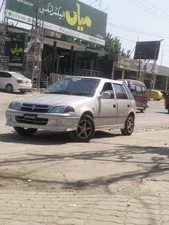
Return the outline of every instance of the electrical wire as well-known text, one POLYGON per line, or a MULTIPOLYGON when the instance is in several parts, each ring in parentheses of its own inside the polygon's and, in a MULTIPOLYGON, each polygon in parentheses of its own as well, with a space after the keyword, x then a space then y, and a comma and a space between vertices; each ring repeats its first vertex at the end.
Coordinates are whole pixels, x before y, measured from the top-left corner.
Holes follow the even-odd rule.
POLYGON ((161 38, 169 39, 169 36, 166 36, 162 34, 152 33, 147 32, 145 31, 139 30, 132 28, 128 28, 124 26, 117 25, 112 23, 107 23, 107 26, 113 27, 119 29, 125 30, 127 31, 136 33, 145 35, 150 36, 161 38))
POLYGON ((141 3, 137 1, 137 2, 132 0, 128 0, 129 2, 138 7, 142 9, 150 14, 152 14, 154 16, 158 17, 162 19, 166 22, 168 22, 165 20, 168 20, 169 22, 169 18, 165 17, 165 16, 160 14, 160 13, 153 10, 149 8, 143 4, 141 4, 141 3))
POLYGON ((153 9, 159 11, 157 12, 161 12, 161 14, 163 14, 169 18, 169 14, 163 11, 159 10, 159 8, 158 8, 152 4, 151 4, 146 0, 142 0, 142 2, 143 2, 147 5, 153 8, 153 9))

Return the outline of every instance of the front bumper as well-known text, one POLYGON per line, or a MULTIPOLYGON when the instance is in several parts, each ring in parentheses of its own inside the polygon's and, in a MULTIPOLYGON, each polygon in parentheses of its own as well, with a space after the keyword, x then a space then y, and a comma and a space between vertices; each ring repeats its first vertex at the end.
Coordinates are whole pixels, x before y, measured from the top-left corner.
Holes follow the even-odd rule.
POLYGON ((80 119, 80 117, 69 114, 70 113, 65 114, 61 114, 43 113, 34 113, 18 111, 10 109, 7 109, 6 114, 6 120, 7 118, 6 125, 8 126, 17 127, 32 128, 36 129, 49 131, 58 132, 72 131, 77 129, 77 126, 80 119), (27 119, 23 119, 18 122, 17 118, 23 118, 24 114, 35 115, 36 115, 36 119, 34 120, 27 119), (45 125, 36 124, 42 119, 44 122, 44 118, 47 121, 45 125))

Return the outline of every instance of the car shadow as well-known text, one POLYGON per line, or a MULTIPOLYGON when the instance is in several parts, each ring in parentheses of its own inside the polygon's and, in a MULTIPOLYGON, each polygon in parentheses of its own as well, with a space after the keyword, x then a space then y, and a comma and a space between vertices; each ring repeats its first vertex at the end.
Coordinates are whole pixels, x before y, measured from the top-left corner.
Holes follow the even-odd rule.
MULTIPOLYGON (((70 143, 72 143, 67 133, 57 133, 41 131, 34 135, 35 136, 25 137, 21 136, 14 132, 10 133, 8 133, 0 134, 0 142, 11 143, 27 144, 40 145, 60 145, 70 143)), ((98 139, 112 138, 114 137, 121 136, 121 134, 115 134, 107 132, 101 131, 97 131, 93 139, 95 140, 98 139)), ((74 143, 76 143, 75 141, 74 143)))
POLYGON ((104 131, 96 131, 94 138, 95 139, 110 138, 121 136, 123 135, 119 133, 112 133, 104 131))
POLYGON ((168 114, 168 112, 164 112, 166 111, 162 112, 156 112, 154 113, 161 114, 168 114))
POLYGON ((11 143, 29 144, 38 145, 52 145, 57 144, 59 145, 67 143, 69 140, 68 135, 64 133, 64 134, 41 132, 37 132, 34 136, 26 137, 21 136, 14 132, 10 133, 8 133, 0 134, 0 142, 11 143))

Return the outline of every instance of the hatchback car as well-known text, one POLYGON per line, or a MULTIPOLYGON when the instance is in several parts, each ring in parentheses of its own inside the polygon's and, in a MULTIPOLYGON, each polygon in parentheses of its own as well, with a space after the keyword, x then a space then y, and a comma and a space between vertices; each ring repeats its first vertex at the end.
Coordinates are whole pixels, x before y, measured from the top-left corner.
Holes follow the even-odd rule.
POLYGON ((14 91, 18 91, 22 92, 22 93, 32 89, 32 84, 31 80, 27 78, 21 74, 17 72, 5 71, 0 71, 0 89, 5 90, 9 93, 12 93, 14 91))
POLYGON ((130 135, 133 133, 135 122, 135 116, 136 106, 133 96, 125 83, 121 81, 114 81, 109 79, 86 77, 67 77, 60 80, 48 87, 41 95, 23 98, 13 101, 9 106, 6 112, 7 123, 6 124, 13 127, 18 134, 25 136, 34 134, 39 129, 57 132, 68 132, 71 138, 78 141, 88 141, 93 138, 96 130, 109 129, 107 130, 120 129, 123 135, 130 135))

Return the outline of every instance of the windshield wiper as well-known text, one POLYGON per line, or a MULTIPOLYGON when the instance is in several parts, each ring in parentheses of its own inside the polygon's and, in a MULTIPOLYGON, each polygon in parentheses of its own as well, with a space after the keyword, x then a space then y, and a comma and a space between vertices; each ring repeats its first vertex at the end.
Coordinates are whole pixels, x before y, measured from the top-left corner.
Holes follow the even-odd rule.
POLYGON ((71 92, 65 91, 52 91, 54 92, 50 91, 43 92, 46 94, 71 94, 71 92))
POLYGON ((91 96, 91 94, 85 93, 72 93, 72 95, 87 96, 91 96))

